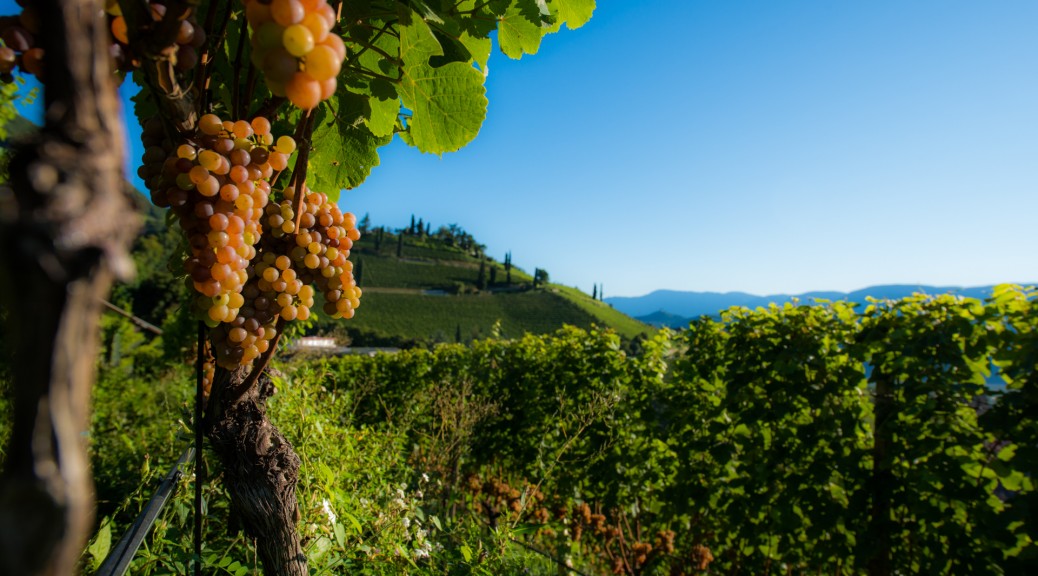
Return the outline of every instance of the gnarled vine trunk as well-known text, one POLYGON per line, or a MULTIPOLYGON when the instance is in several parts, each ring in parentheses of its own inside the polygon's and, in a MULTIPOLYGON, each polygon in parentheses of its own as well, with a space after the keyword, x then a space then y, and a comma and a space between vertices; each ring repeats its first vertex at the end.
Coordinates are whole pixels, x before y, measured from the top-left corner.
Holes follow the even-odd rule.
POLYGON ((38 0, 36 7, 42 15, 40 40, 46 54, 45 125, 35 140, 18 149, 10 166, 12 189, 0 192, 0 265, 5 305, 9 313, 10 340, 17 346, 13 372, 15 418, 4 474, 0 481, 0 574, 12 576, 73 574, 93 521, 92 482, 84 435, 89 423, 89 399, 94 379, 102 298, 108 295, 114 272, 130 268, 126 251, 136 231, 137 220, 122 179, 121 118, 107 49, 108 33, 100 0, 38 0))
POLYGON ((237 390, 245 381, 247 372, 243 369, 232 371, 218 369, 215 375, 205 423, 205 432, 224 469, 225 481, 234 511, 242 522, 247 534, 256 539, 256 547, 266 576, 305 576, 309 571, 296 526, 299 516, 295 490, 301 461, 286 438, 270 421, 266 413, 266 401, 274 392, 274 386, 265 373, 239 397, 237 390))

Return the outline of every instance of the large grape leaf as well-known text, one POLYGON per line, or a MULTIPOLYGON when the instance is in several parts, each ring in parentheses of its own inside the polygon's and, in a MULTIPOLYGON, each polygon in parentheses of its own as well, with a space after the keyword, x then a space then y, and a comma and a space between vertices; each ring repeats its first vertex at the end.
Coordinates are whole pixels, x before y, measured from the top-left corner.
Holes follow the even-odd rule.
POLYGON ((498 38, 502 52, 512 59, 519 59, 524 54, 536 54, 539 49, 541 39, 545 31, 542 11, 536 0, 515 0, 499 20, 498 27, 498 38))
POLYGON ((327 194, 333 199, 341 189, 355 187, 364 181, 373 167, 379 164, 378 148, 389 143, 392 136, 375 136, 365 123, 366 97, 340 89, 330 102, 334 114, 327 111, 329 107, 323 106, 319 109, 312 140, 312 149, 307 170, 307 181, 310 188, 327 194))
POLYGON ((429 64, 429 58, 443 55, 443 50, 427 23, 414 13, 409 22, 400 26, 400 54, 403 64, 398 90, 404 107, 412 112, 405 141, 422 151, 439 154, 458 150, 476 137, 486 115, 487 101, 483 84, 485 76, 469 63, 455 62, 436 67, 429 64))

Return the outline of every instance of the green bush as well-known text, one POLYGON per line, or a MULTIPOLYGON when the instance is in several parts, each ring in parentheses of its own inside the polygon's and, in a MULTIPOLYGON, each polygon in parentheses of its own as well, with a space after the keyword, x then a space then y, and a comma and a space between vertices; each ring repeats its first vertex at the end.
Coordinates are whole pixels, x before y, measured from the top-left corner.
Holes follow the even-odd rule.
MULTIPOLYGON (((636 354, 626 352, 613 332, 565 328, 552 334, 321 360, 303 359, 282 365, 270 412, 303 460, 298 493, 306 551, 314 574, 558 574, 561 561, 593 574, 769 573, 864 574, 872 563, 887 562, 900 574, 1030 573, 1036 569, 1035 478, 1038 431, 1034 425, 1038 330, 1036 292, 1006 286, 988 302, 941 296, 874 303, 862 310, 842 302, 727 311, 719 321, 704 319, 679 332, 662 331, 638 343, 636 354)), ((185 443, 177 418, 190 404, 190 376, 179 370, 146 382, 119 369, 99 382, 92 438, 102 517, 111 518, 113 534, 121 533, 185 443)), ((214 574, 254 569, 254 554, 227 510, 216 469, 205 486, 207 504, 205 563, 214 574)), ((186 490, 174 499, 134 564, 134 574, 180 573, 190 558, 189 496, 186 490)))

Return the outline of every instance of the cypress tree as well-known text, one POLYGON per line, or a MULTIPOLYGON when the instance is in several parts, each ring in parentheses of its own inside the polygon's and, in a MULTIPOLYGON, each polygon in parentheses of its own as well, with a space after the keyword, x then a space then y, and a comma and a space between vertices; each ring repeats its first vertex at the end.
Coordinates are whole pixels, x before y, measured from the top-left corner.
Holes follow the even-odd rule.
POLYGON ((597 300, 597 284, 593 284, 593 291, 592 298, 593 300, 597 300))
POLYGON ((480 259, 480 266, 477 279, 477 285, 480 290, 486 290, 487 286, 487 280, 486 267, 485 260, 480 259))
POLYGON ((402 257, 403 239, 404 235, 402 231, 398 236, 398 239, 396 253, 397 258, 402 257))

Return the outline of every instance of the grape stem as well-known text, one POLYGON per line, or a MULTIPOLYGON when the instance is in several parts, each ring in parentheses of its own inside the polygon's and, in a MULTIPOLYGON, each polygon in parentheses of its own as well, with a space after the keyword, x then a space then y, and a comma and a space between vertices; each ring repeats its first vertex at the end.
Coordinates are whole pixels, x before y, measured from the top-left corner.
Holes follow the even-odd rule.
POLYGON ((209 56, 209 47, 213 44, 214 38, 208 35, 213 28, 218 2, 213 0, 208 7, 204 27, 207 36, 204 43, 200 48, 198 61, 196 68, 195 86, 198 87, 203 94, 200 104, 200 109, 204 109, 206 97, 204 97, 205 89, 204 85, 208 83, 206 74, 208 66, 209 56))
MULTIPOLYGON (((242 97, 243 101, 242 107, 247 109, 248 103, 248 95, 254 94, 256 79, 256 67, 250 62, 246 79, 246 86, 245 91, 242 97)), ((250 120, 255 117, 249 117, 250 120)))
POLYGON ((242 18, 240 30, 233 69, 232 96, 232 104, 233 108, 232 113, 234 119, 239 119, 242 108, 244 108, 244 104, 240 98, 248 98, 249 94, 248 90, 242 95, 240 88, 240 81, 241 61, 243 53, 245 41, 248 36, 248 28, 246 19, 242 18))
MULTIPOLYGON (((207 48, 212 48, 204 51, 200 58, 198 66, 198 83, 195 84, 201 88, 202 98, 202 104, 201 109, 206 109, 207 102, 209 94, 209 83, 210 77, 209 68, 212 59, 208 57, 210 52, 215 53, 219 52, 226 37, 226 31, 231 15, 233 2, 228 1, 222 19, 216 39, 212 37, 207 37, 207 48), (204 81, 204 85, 200 83, 204 81)), ((214 0, 210 6, 210 12, 207 16, 207 20, 206 31, 211 30, 211 22, 209 17, 213 15, 213 8, 218 2, 214 0)))
POLYGON ((293 173, 293 184, 295 192, 294 204, 295 216, 294 231, 299 235, 301 219, 305 202, 305 195, 302 190, 305 182, 310 145, 309 141, 311 136, 316 115, 314 109, 310 109, 298 127, 296 137, 298 153, 293 173))

